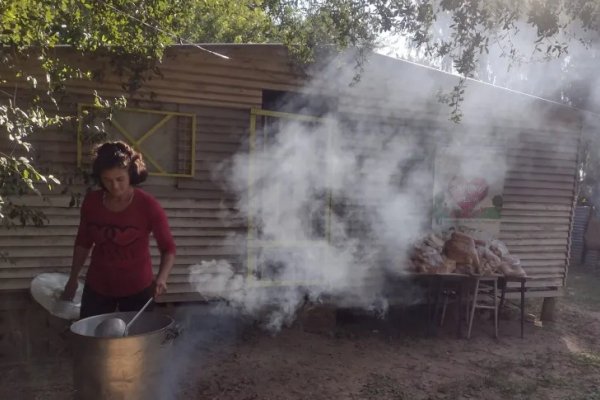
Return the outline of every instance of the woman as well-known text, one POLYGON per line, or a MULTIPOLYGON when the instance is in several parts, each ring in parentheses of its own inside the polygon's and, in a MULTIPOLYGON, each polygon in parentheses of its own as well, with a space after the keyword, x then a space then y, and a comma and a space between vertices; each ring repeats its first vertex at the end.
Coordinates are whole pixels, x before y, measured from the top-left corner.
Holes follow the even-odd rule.
POLYGON ((92 253, 82 297, 81 318, 117 311, 137 311, 151 298, 165 293, 167 289, 167 279, 174 263, 175 246, 164 211, 154 197, 133 186, 144 181, 148 175, 142 156, 125 143, 119 141, 105 143, 96 148, 91 173, 102 189, 89 192, 82 203, 80 223, 75 243, 70 277, 64 289, 62 299, 72 300, 77 289, 79 274, 92 247, 92 253), (156 239, 161 256, 159 271, 154 282, 149 247, 150 232, 156 239))

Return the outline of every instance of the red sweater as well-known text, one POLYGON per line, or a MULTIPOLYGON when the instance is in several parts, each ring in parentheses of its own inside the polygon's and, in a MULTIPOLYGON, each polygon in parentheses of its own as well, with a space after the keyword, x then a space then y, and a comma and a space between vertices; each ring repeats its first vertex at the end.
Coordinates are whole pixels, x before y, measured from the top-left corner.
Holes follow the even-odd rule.
POLYGON ((95 291, 105 296, 120 297, 136 294, 151 285, 153 276, 149 245, 150 232, 154 235, 161 253, 175 253, 175 246, 164 211, 156 200, 150 195, 139 189, 135 189, 131 204, 124 211, 116 212, 108 210, 102 202, 103 190, 93 191, 87 194, 81 206, 81 218, 75 245, 87 248, 94 246, 86 279, 86 283, 95 291))

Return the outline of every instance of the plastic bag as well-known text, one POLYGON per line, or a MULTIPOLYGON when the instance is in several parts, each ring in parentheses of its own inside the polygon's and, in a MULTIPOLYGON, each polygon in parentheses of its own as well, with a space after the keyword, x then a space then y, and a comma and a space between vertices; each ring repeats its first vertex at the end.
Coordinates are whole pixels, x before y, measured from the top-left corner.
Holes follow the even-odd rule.
POLYGON ((42 273, 33 279, 30 286, 31 293, 34 299, 51 314, 57 317, 68 320, 74 320, 79 319, 80 314, 82 291, 83 293, 83 283, 80 281, 75 295, 72 301, 61 300, 60 297, 68 280, 69 275, 61 273, 42 273))

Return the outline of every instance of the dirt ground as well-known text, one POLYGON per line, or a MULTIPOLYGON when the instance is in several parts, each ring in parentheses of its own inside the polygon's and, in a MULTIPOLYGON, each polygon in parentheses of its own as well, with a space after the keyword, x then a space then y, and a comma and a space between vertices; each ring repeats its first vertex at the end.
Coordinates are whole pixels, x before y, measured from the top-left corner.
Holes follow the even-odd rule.
MULTIPOLYGON (((390 312, 385 319, 353 313, 338 314, 337 324, 333 329, 315 333, 298 323, 274 336, 232 316, 219 316, 206 306, 178 308, 174 312, 185 327, 172 361, 164 362, 170 374, 173 399, 249 400, 260 399, 350 399, 354 400, 547 399, 591 400, 600 398, 600 276, 582 271, 571 271, 569 278, 568 294, 558 302, 557 322, 542 324, 530 317, 526 323, 525 339, 519 337, 518 314, 514 308, 503 311, 498 341, 493 338, 491 321, 483 314, 476 320, 472 339, 457 339, 452 314, 436 335, 426 335, 425 323, 417 317, 418 310, 400 313, 390 312)), ((28 363, 3 362, 0 366, 0 399, 70 399, 72 392, 71 367, 68 352, 49 358, 35 359, 28 363)), ((541 302, 530 299, 527 312, 539 314, 541 302)))

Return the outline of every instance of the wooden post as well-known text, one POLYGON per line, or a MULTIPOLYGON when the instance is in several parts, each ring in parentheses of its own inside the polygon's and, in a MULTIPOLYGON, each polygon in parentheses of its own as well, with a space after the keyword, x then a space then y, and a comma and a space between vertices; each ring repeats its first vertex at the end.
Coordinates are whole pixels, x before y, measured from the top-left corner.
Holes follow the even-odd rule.
POLYGON ((551 322, 556 320, 556 301, 557 303, 556 297, 546 297, 543 301, 542 309, 541 314, 541 320, 551 322))

